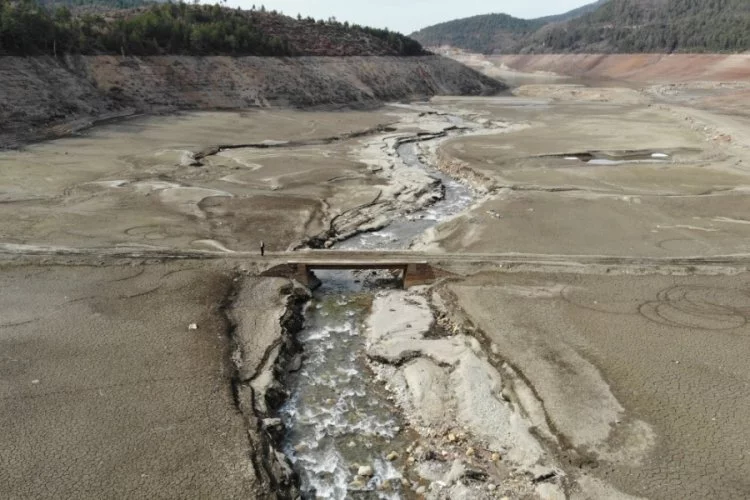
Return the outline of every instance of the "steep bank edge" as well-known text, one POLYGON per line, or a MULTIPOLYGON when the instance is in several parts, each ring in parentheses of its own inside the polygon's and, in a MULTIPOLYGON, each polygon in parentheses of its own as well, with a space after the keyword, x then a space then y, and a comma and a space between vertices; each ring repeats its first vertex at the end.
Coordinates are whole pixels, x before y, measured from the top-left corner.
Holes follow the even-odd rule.
POLYGON ((98 121, 140 113, 166 112, 184 109, 241 109, 272 106, 314 107, 323 106, 372 107, 386 101, 422 98, 437 95, 488 95, 507 89, 504 84, 452 60, 439 56, 409 57, 303 57, 296 58, 157 56, 149 57, 69 56, 64 58, 40 57, 0 57, 0 147, 13 147, 28 141, 61 136, 85 128, 98 121))
POLYGON ((513 70, 531 73, 540 71, 580 78, 607 79, 640 82, 668 82, 672 83, 696 81, 730 81, 750 79, 750 54, 562 54, 545 54, 543 55, 510 55, 492 56, 488 59, 497 65, 504 65, 513 70))

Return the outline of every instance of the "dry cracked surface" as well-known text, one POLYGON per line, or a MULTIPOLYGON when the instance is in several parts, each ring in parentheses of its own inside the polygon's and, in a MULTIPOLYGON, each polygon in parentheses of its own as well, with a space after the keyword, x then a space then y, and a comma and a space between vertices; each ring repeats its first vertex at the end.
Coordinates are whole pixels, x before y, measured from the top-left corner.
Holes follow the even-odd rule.
POLYGON ((221 303, 232 283, 229 273, 194 264, 186 265, 56 267, 4 266, 1 271, 0 318, 0 424, 4 430, 0 450, 0 495, 4 498, 160 498, 195 497, 250 498, 257 484, 252 464, 245 424, 233 401, 228 360, 230 348, 221 303))
POLYGON ((216 144, 282 144, 288 140, 311 141, 384 125, 397 119, 381 112, 322 112, 256 111, 249 112, 187 113, 179 116, 138 118, 98 127, 78 136, 30 145, 21 150, 4 152, 0 157, 2 177, 0 238, 5 242, 93 247, 122 245, 219 250, 256 249, 263 240, 269 250, 285 250, 288 246, 324 229, 330 204, 341 210, 369 201, 377 195, 377 185, 383 182, 349 154, 359 144, 356 139, 327 147, 321 145, 268 149, 257 148, 228 150, 205 159, 203 167, 193 166, 194 154, 216 144))

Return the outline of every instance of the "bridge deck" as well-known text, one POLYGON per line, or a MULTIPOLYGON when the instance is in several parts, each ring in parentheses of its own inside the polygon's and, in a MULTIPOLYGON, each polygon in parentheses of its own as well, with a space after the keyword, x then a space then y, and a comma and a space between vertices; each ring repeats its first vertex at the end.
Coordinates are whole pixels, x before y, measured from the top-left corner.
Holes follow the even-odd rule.
POLYGON ((368 270, 391 269, 404 269, 410 265, 421 264, 427 265, 427 261, 377 261, 355 260, 348 261, 328 260, 310 260, 289 261, 287 264, 292 265, 302 265, 311 270, 368 270))

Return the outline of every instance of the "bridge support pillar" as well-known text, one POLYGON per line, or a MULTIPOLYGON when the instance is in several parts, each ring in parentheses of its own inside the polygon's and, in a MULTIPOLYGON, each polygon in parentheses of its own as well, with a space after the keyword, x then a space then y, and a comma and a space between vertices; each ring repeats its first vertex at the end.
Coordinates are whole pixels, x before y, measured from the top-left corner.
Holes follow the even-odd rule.
POLYGON ((294 279, 304 286, 312 290, 316 289, 321 285, 320 281, 306 264, 296 264, 296 269, 292 277, 294 279))
POLYGON ((405 289, 415 286, 424 285, 432 283, 436 278, 434 270, 431 265, 424 263, 414 263, 412 264, 407 264, 404 271, 403 281, 403 285, 405 289))

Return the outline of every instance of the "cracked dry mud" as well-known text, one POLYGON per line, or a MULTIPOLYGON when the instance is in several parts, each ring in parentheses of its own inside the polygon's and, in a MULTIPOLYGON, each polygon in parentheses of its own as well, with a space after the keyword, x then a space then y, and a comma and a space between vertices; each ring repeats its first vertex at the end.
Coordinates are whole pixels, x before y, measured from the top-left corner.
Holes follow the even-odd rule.
MULTIPOLYGON (((392 150, 403 138, 442 133, 453 125, 446 116, 459 115, 473 129, 417 145, 426 162, 471 185, 478 199, 468 210, 423 234, 413 249, 453 276, 424 291, 442 328, 461 332, 461 354, 435 362, 430 338, 411 337, 423 355, 401 357, 373 346, 375 360, 397 360, 406 392, 425 404, 418 414, 429 450, 396 450, 436 483, 451 475, 450 463, 427 453, 459 450, 437 424, 448 414, 474 429, 448 429, 491 449, 490 432, 501 419, 471 420, 473 400, 442 392, 446 378, 460 380, 471 352, 502 381, 502 394, 486 393, 511 408, 523 432, 540 443, 537 455, 516 449, 495 463, 483 451, 463 458, 469 468, 496 463, 489 480, 476 473, 452 485, 460 495, 482 490, 487 497, 586 498, 747 498, 750 463, 744 444, 750 442, 748 344, 750 308, 750 177, 745 118, 628 89, 571 89, 557 85, 516 92, 530 97, 448 98, 366 112, 267 111, 189 114, 128 120, 94 128, 85 134, 0 153, 0 280, 0 425, 0 498, 202 497, 261 498, 294 496, 296 479, 275 449, 279 431, 274 412, 284 399, 283 371, 297 362, 296 332, 307 293, 287 279, 260 277, 260 272, 289 259, 282 251, 316 240, 321 246, 361 230, 381 227, 440 197, 440 186, 400 165, 392 150), (514 479, 512 464, 540 465, 539 455, 554 467, 514 479), (432 373, 433 386, 420 393, 420 373, 432 373), (261 260, 256 251, 262 239, 272 254, 261 260)), ((439 484, 423 492, 439 498, 439 484)))

